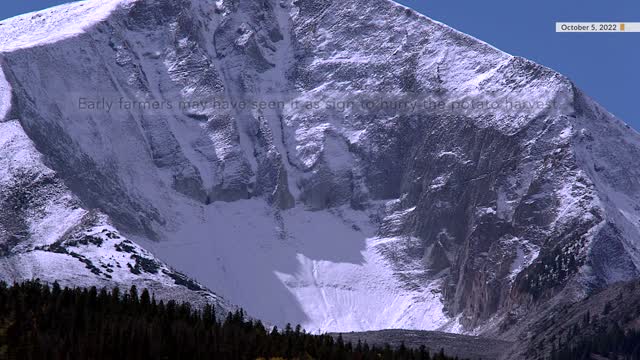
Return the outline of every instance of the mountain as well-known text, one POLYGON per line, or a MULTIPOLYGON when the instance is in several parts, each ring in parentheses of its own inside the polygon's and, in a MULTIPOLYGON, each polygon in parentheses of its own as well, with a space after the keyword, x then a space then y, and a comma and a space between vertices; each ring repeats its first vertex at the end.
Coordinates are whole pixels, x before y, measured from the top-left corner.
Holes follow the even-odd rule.
POLYGON ((640 135, 592 101, 566 77, 530 61, 510 55, 388 0, 207 1, 203 0, 90 0, 13 18, 0 23, 0 59, 2 66, 0 118, 0 232, 2 277, 7 280, 60 279, 74 285, 139 283, 158 292, 177 291, 184 297, 213 297, 222 303, 242 306, 253 316, 273 324, 298 323, 310 331, 356 331, 395 328, 490 334, 513 340, 522 319, 550 306, 575 302, 613 283, 638 278, 640 135))
POLYGON ((638 280, 626 282, 621 282, 594 293, 576 303, 550 307, 531 317, 519 325, 523 330, 518 336, 516 345, 506 354, 506 358, 537 358, 548 356, 554 350, 575 350, 574 354, 559 353, 557 359, 579 358, 588 351, 594 354, 600 353, 605 358, 610 358, 617 354, 618 358, 638 356, 638 326, 640 314, 640 284, 638 280), (626 334, 631 341, 620 341, 626 334))

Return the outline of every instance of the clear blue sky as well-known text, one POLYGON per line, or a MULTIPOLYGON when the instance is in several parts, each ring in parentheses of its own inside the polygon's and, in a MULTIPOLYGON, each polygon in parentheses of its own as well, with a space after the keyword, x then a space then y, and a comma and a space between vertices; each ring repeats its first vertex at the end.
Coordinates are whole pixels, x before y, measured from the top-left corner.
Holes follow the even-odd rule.
MULTIPOLYGON (((468 0, 398 0, 428 16, 474 36, 512 54, 525 57, 552 68, 570 77, 587 93, 613 113, 640 130, 640 33, 608 34, 595 34, 555 33, 555 21, 593 21, 606 22, 611 21, 640 22, 640 0, 492 0, 488 1, 468 0)), ((18 14, 48 7, 68 1, 52 0, 32 0, 6 1, 0 7, 0 18, 7 18, 18 14)))

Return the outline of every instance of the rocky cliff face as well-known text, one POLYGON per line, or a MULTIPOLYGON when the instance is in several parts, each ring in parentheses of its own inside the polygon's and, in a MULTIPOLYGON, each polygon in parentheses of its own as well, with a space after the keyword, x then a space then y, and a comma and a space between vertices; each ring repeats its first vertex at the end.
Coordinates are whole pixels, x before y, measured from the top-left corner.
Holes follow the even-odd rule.
POLYGON ((83 218, 100 219, 159 258, 252 313, 273 323, 300 322, 310 330, 366 330, 392 327, 501 332, 541 304, 558 296, 573 302, 595 288, 638 276, 640 136, 583 95, 567 78, 530 61, 507 54, 389 1, 286 0, 282 1, 124 0, 85 2, 8 20, 0 26, 3 80, 0 90, 5 127, 30 149, 27 157, 11 138, 0 148, 9 169, 14 158, 22 166, 3 175, 0 237, 4 267, 38 266, 33 272, 5 272, 4 278, 17 279, 47 272, 42 252, 55 253, 59 243, 67 244, 64 260, 70 263, 92 251, 77 244, 77 231, 94 234, 83 218))

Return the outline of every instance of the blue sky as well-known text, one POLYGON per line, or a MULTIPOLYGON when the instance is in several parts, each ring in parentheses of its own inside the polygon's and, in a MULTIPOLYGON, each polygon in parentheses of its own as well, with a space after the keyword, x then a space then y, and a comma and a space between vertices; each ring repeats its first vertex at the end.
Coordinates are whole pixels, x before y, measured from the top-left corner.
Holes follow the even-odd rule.
MULTIPOLYGON (((552 68, 570 77, 587 93, 613 113, 640 130, 640 33, 606 34, 595 34, 555 33, 555 22, 559 21, 640 22, 640 0, 532 0, 528 1, 498 0, 485 1, 471 0, 398 0, 428 16, 474 36, 512 54, 525 57, 552 68)), ((18 1, 5 1, 0 8, 0 18, 7 18, 18 14, 48 7, 65 2, 57 0, 22 0, 18 1)))

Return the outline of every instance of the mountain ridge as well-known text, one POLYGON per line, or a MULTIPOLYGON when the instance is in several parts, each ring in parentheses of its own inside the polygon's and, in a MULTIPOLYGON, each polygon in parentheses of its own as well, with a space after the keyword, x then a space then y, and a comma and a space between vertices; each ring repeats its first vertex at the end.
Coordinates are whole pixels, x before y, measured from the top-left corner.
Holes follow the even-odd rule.
MULTIPOLYGON (((47 32, 59 13, 73 14, 99 2, 72 4, 1 22, 3 72, 13 88, 10 120, 16 118, 47 164, 80 201, 80 207, 102 211, 130 239, 255 315, 274 323, 299 322, 312 331, 352 331, 402 327, 501 334, 538 305, 564 294, 569 302, 596 288, 638 276, 638 186, 633 154, 639 150, 639 135, 583 95, 567 78, 533 62, 510 55, 389 1, 336 3, 332 1, 259 2, 145 1, 112 1, 96 7, 95 23, 65 29, 63 39, 47 32), (353 110, 339 111, 326 107, 232 110, 198 109, 159 111, 80 112, 69 95, 133 100, 196 101, 203 99, 255 99, 326 103, 355 96, 356 101, 376 98, 442 101, 450 106, 441 111, 353 110), (13 48, 5 27, 33 29, 28 19, 46 35, 29 48, 13 48), (543 105, 535 109, 505 109, 504 103, 533 100, 543 105), (502 106, 466 109, 461 106, 472 101, 502 106), (264 302, 255 300, 258 293, 269 293, 274 297, 264 302)), ((0 84, 4 111, 7 88, 0 84)))

